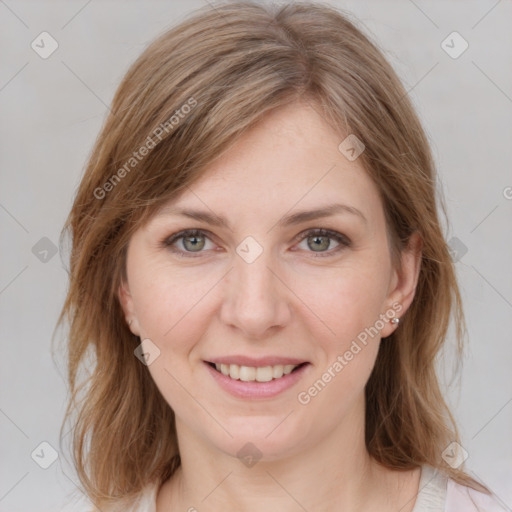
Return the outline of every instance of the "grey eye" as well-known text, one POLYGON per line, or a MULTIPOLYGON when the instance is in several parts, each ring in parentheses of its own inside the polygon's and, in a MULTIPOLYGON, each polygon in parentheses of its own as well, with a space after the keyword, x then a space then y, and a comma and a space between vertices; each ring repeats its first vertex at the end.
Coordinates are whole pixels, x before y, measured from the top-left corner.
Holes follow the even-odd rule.
POLYGON ((191 235, 187 236, 182 236, 182 245, 187 251, 194 252, 200 251, 204 248, 205 244, 205 239, 204 235, 191 235))
POLYGON ((317 250, 323 251, 328 249, 331 241, 329 236, 317 235, 312 235, 307 238, 308 242, 308 247, 317 253, 317 250), (311 239, 314 241, 310 243, 311 239))

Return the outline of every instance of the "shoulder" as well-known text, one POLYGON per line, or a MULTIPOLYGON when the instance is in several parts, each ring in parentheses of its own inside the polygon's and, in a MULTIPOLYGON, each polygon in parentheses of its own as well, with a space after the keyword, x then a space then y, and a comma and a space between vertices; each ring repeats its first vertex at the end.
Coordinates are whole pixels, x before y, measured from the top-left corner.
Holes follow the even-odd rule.
POLYGON ((462 510, 466 512, 505 512, 507 509, 499 503, 496 496, 487 494, 466 486, 459 484, 451 479, 447 479, 445 512, 458 512, 462 510))
POLYGON ((417 498, 413 512, 506 512, 510 510, 501 505, 499 499, 493 494, 489 495, 485 493, 458 483, 450 478, 446 473, 440 470, 425 464, 422 468, 417 498))

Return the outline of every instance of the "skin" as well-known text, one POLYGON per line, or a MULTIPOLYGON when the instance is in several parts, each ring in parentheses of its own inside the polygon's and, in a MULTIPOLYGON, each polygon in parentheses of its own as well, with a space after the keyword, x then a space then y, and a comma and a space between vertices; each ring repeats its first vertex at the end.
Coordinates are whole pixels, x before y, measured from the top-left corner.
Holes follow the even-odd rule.
POLYGON ((398 327, 388 322, 306 406, 298 402, 297 394, 308 389, 346 351, 357 336, 397 304, 402 308, 396 316, 402 317, 413 300, 421 257, 421 239, 414 234, 398 269, 392 267, 382 204, 376 187, 357 159, 351 162, 338 149, 341 140, 310 105, 296 103, 272 112, 211 165, 204 175, 168 206, 199 209, 227 217, 231 230, 169 213, 153 218, 131 236, 127 257, 127 280, 119 287, 119 297, 132 332, 143 339, 150 338, 161 353, 147 368, 175 415, 182 466, 158 491, 157 512, 173 510, 277 510, 412 511, 421 470, 395 471, 382 467, 369 456, 364 443, 364 388, 374 365, 380 343, 398 327), (229 395, 215 382, 202 361, 231 354, 257 356, 273 355, 295 357, 310 363, 299 382, 276 397, 249 401, 229 395), (277 226, 277 221, 287 214, 318 208, 331 203, 349 204, 362 212, 367 221, 345 212, 287 227, 277 226), (173 246, 186 254, 182 258, 160 242, 185 228, 207 229, 201 253, 179 240, 173 246), (250 264, 237 254, 236 247, 249 235, 264 249, 260 256, 250 264), (309 235, 301 240, 294 237, 312 228, 329 228, 350 238, 350 247, 341 246, 335 239, 309 235), (263 454, 255 466, 247 467, 236 454, 249 441, 263 454))

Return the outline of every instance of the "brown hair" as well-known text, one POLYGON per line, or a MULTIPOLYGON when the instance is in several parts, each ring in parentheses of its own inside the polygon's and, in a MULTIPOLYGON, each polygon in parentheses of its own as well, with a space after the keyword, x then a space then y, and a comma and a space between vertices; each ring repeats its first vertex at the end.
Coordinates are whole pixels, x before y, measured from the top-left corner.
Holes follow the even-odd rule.
POLYGON ((453 441, 460 442, 457 427, 441 393, 435 366, 453 314, 458 361, 462 354, 465 328, 462 306, 451 257, 441 230, 436 205, 436 172, 427 139, 402 84, 375 44, 350 21, 348 16, 321 4, 296 2, 271 8, 249 2, 233 2, 204 9, 155 40, 131 66, 117 90, 109 114, 96 141, 62 233, 72 235, 68 294, 57 325, 69 321, 68 370, 70 396, 63 425, 73 416, 73 455, 79 478, 88 496, 98 505, 136 496, 146 484, 165 481, 180 464, 172 409, 163 398, 146 368, 133 354, 139 342, 127 326, 116 291, 125 276, 126 250, 131 234, 148 220, 156 210, 200 177, 209 163, 233 144, 240 135, 274 109, 301 100, 311 103, 342 139, 348 134, 355 134, 366 146, 359 159, 378 187, 383 203, 396 264, 412 232, 418 231, 423 241, 423 254, 415 297, 400 326, 382 345, 366 388, 366 446, 371 456, 386 467, 405 470, 427 463, 444 471, 457 482, 482 490, 488 490, 461 470, 445 465, 440 454, 453 441), (91 373, 79 380, 79 369, 91 363, 91 373))

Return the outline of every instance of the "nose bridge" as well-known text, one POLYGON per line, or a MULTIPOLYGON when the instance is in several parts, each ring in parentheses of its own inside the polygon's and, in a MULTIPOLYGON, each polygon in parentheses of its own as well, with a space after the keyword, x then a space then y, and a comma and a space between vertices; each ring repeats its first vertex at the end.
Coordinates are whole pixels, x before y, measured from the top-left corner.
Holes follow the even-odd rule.
POLYGON ((250 299, 257 300, 262 298, 267 299, 272 295, 270 292, 274 285, 274 275, 270 270, 271 262, 270 251, 263 251, 254 261, 246 260, 242 257, 235 258, 235 274, 237 282, 237 288, 244 298, 246 300, 250 299))
POLYGON ((287 318, 286 289, 276 276, 271 251, 263 249, 255 258, 255 246, 249 241, 248 246, 243 243, 237 248, 237 253, 234 258, 233 269, 229 274, 228 285, 224 295, 223 312, 223 319, 226 323, 238 327, 251 337, 261 336, 270 327, 283 324, 287 318), (248 247, 250 251, 242 251, 248 247), (251 257, 246 256, 251 253, 251 257))

